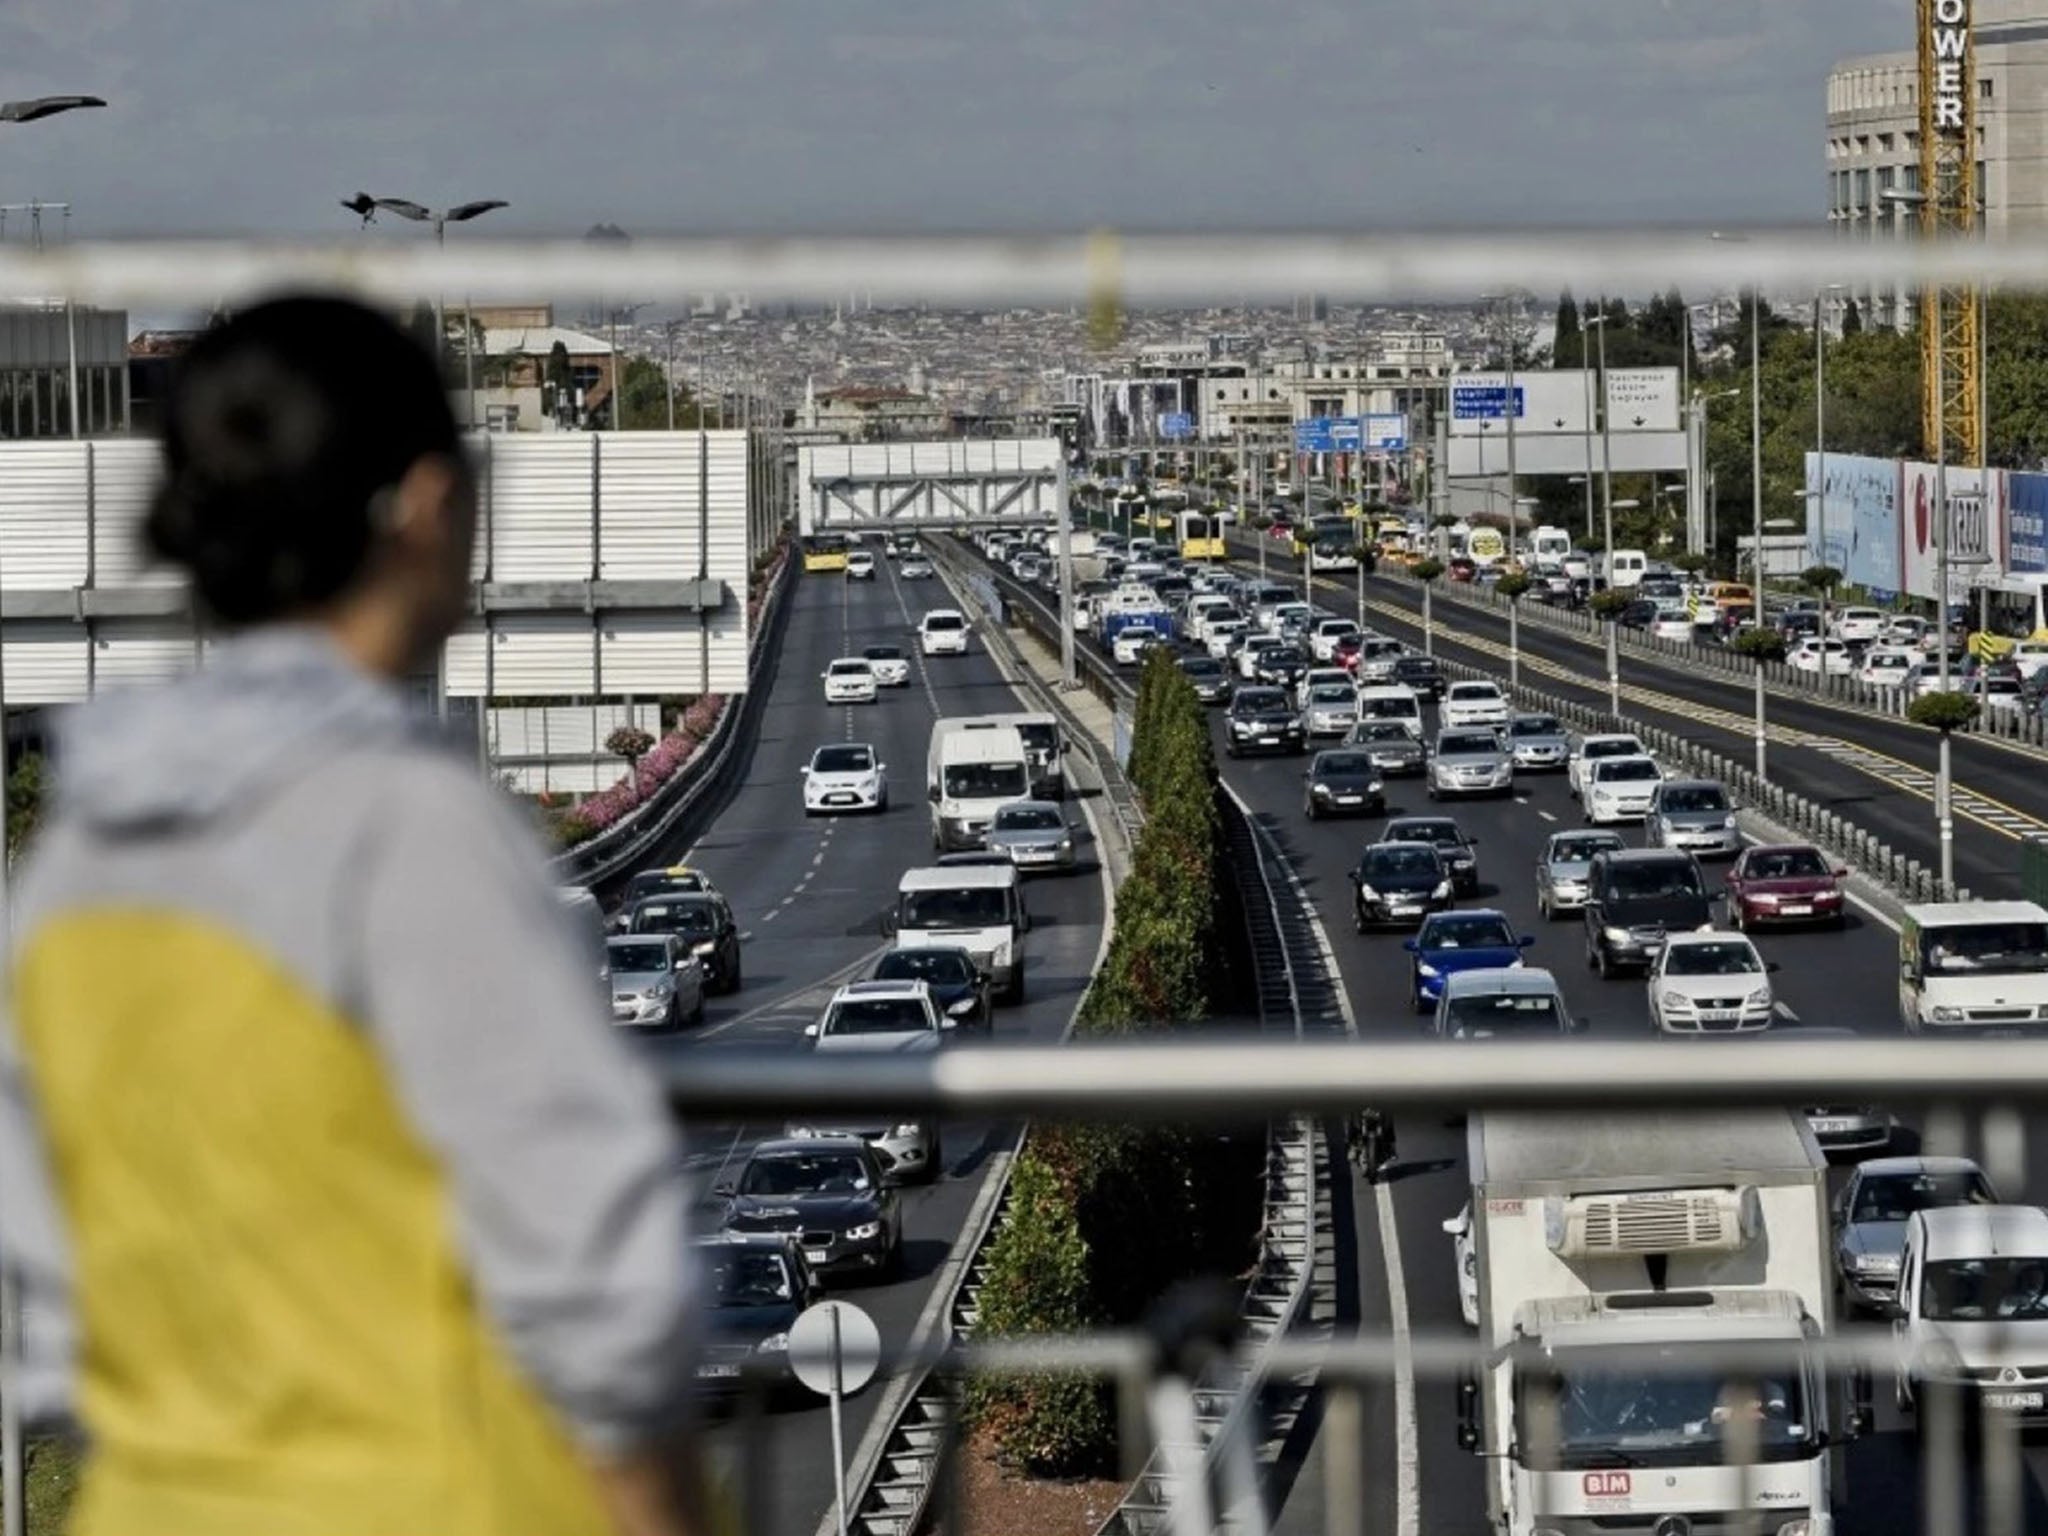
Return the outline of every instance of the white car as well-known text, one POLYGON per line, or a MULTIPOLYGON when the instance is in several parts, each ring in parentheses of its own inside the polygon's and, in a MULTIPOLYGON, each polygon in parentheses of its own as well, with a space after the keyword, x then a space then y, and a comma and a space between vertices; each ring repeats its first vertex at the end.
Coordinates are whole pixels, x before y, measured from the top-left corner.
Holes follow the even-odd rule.
POLYGON ((849 552, 846 563, 845 572, 847 579, 860 579, 873 580, 876 575, 877 565, 874 555, 867 551, 858 549, 849 552))
POLYGON ((821 675, 824 683, 824 696, 827 703, 877 702, 879 694, 877 680, 871 664, 864 658, 840 658, 830 663, 827 670, 821 675))
POLYGON ((874 645, 864 649, 863 656, 870 664, 880 687, 908 687, 910 680, 910 664, 900 648, 894 645, 874 645))
POLYGON ((1139 663, 1147 649, 1161 641, 1159 632, 1146 623, 1130 623, 1117 632, 1111 644, 1112 659, 1120 666, 1131 666, 1139 663))
POLYGON ((2007 711, 2020 709, 2024 703, 2024 686, 2021 679, 2008 675, 1975 678, 1966 689, 1985 711, 2007 711))
POLYGON ((804 780, 803 800, 806 816, 865 810, 880 812, 887 809, 886 765, 879 760, 875 747, 865 742, 819 746, 810 762, 800 770, 804 780))
POLYGON ((1508 725, 1513 711, 1497 684, 1484 681, 1452 682, 1440 704, 1440 724, 1447 729, 1485 725, 1508 725))
POLYGON ((1473 1240, 1470 1204, 1468 1200, 1456 1216, 1442 1222, 1442 1230, 1452 1238, 1454 1266, 1456 1271, 1461 1315, 1466 1327, 1477 1329, 1479 1322, 1478 1288, 1476 1270, 1476 1252, 1473 1240))
POLYGON ((1831 627, 1832 638, 1846 642, 1875 642, 1882 635, 1891 617, 1880 609, 1865 607, 1846 607, 1836 610, 1831 627))
POLYGON ((1773 1021, 1775 999, 1767 968, 1751 939, 1740 933, 1710 930, 1667 934, 1661 953, 1650 967, 1647 986, 1651 1022, 1661 1034, 1691 1034, 1751 1032, 1767 1029, 1773 1021))
POLYGON ((1916 616, 1904 615, 1891 618, 1880 633, 1879 639, 1882 643, 1910 648, 1923 648, 1928 642, 1932 628, 1928 621, 1916 616))
POLYGON ((964 615, 953 609, 935 609, 926 613, 919 625, 920 649, 927 657, 941 654, 962 655, 967 653, 968 625, 964 615))
POLYGON ((915 580, 930 579, 935 573, 931 562, 927 557, 913 554, 905 557, 899 568, 899 576, 905 580, 915 580))
POLYGON ((1792 669, 1816 675, 1850 676, 1855 662, 1845 642, 1840 639, 1819 639, 1809 638, 1799 642, 1787 656, 1787 663, 1792 669))
POLYGON ((1309 633, 1309 645, 1312 659, 1321 662, 1332 661, 1337 642, 1345 636, 1360 633, 1355 621, 1339 618, 1318 620, 1309 633))
POLYGON ((1895 649, 1873 649, 1866 653, 1855 674, 1862 683, 1874 687, 1892 689, 1904 687, 1918 660, 1911 652, 1895 649))
POLYGON ((1206 626, 1204 642, 1209 655, 1216 659, 1228 661, 1234 653, 1237 643, 1251 631, 1249 622, 1241 618, 1213 621, 1206 626))
POLYGON ((2048 640, 2026 639, 2015 642, 2009 657, 2024 678, 2031 678, 2048 667, 2048 640))
POLYGON ((1616 758, 1651 757, 1650 753, 1636 735, 1616 733, 1587 735, 1581 738, 1567 761, 1568 792, 1575 798, 1582 798, 1593 763, 1616 758))
POLYGON ((1601 759, 1592 764, 1582 796, 1585 820, 1594 825, 1641 821, 1647 814, 1663 774, 1653 759, 1645 756, 1601 759))
POLYGON ((1342 686, 1352 695, 1355 701, 1356 685, 1350 673, 1340 667, 1323 666, 1309 668, 1297 682, 1293 690, 1296 707, 1304 707, 1315 689, 1326 686, 1342 686))
POLYGON ((2048 1421, 2048 1300, 2041 1284, 2048 1275, 2048 1214, 2039 1207, 2010 1205, 1955 1205, 1916 1210, 1905 1221, 1894 1329, 1900 1352, 1895 1396, 1901 1411, 1917 1411, 1930 1378, 1961 1388, 1960 1412, 1974 1425, 1979 1414, 2015 1427, 2048 1421))
POLYGON ((1669 641, 1688 642, 1693 639, 1694 619, 1682 605, 1667 605, 1658 609, 1649 627, 1651 635, 1655 638, 1669 641))

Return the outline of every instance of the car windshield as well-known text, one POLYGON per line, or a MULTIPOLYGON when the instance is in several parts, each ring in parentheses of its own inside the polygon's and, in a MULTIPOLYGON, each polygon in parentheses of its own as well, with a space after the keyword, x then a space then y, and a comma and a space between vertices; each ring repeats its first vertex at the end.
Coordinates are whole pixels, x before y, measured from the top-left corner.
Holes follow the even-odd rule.
POLYGON ((876 980, 922 980, 937 986, 963 985, 972 982, 975 973, 972 961, 964 952, 937 948, 893 949, 878 962, 873 974, 876 980))
POLYGON ((1420 715, 1415 699, 1402 697, 1380 697, 1360 701, 1361 713, 1378 718, 1415 718, 1420 715))
POLYGON ((1274 688, 1241 690, 1236 696, 1232 706, 1233 713, 1242 715, 1286 708, 1286 696, 1274 688))
POLYGON ((1982 1174, 1973 1169, 1943 1172, 1924 1172, 1867 1175, 1859 1182, 1849 1218, 1853 1223, 1880 1222, 1903 1222, 1917 1212, 1930 1209, 1996 1203, 1996 1196, 1982 1174))
POLYGON ((1397 723, 1367 722, 1354 729, 1352 740, 1359 743, 1393 743, 1405 745, 1412 744, 1413 739, 1406 730, 1397 723))
POLYGON ((2048 1256, 2006 1256, 1927 1262, 1921 1300, 1921 1316, 1933 1321, 1975 1321, 2048 1318, 2048 1256))
POLYGON ((716 921, 711 906, 701 903, 670 903, 648 902, 636 909, 632 925, 637 932, 670 931, 709 934, 715 931, 716 921))
POLYGON ((863 745, 820 748, 813 761, 813 771, 821 773, 843 773, 864 772, 873 767, 874 759, 871 750, 863 745))
POLYGON ((851 999, 834 1005, 829 1010, 820 1033, 821 1037, 837 1037, 920 1032, 929 1032, 933 1026, 922 1000, 916 997, 851 999))
POLYGON ((936 613, 925 616, 924 627, 927 631, 950 631, 964 628, 964 620, 960 615, 948 613, 936 613))
POLYGON ((811 1194, 839 1194, 865 1192, 871 1187, 866 1167, 859 1154, 850 1150, 791 1152, 758 1156, 750 1161, 737 1188, 740 1194, 752 1196, 789 1196, 811 1194))
POLYGON ((1589 833, 1571 835, 1557 839, 1551 846, 1548 858, 1550 863, 1589 863, 1597 853, 1622 849, 1624 845, 1618 834, 1589 833))
POLYGON ((1349 705, 1355 703, 1355 693, 1348 685, 1320 684, 1310 689, 1309 702, 1319 705, 1349 705))
POLYGON ((1596 782, 1603 784, 1622 782, 1636 782, 1657 780, 1660 776, 1655 764, 1646 759, 1624 759, 1600 766, 1595 772, 1596 782))
POLYGON ((1181 661, 1182 670, 1191 677, 1213 677, 1222 675, 1224 670, 1220 662, 1210 657, 1188 657, 1181 661))
POLYGON ((1763 971, 1760 959, 1749 943, 1739 940, 1670 944, 1667 949, 1664 970, 1666 975, 1683 976, 1718 976, 1755 974, 1763 971))
POLYGON ((1721 1464, 1729 1460, 1724 1441, 1753 1435, 1759 1456, 1766 1461, 1804 1457, 1814 1450, 1800 1377, 1793 1369, 1741 1375, 1714 1360, 1708 1345, 1675 1343, 1570 1348, 1548 1356, 1540 1370, 1516 1372, 1516 1436, 1531 1466, 1573 1468, 1644 1462, 1658 1465, 1721 1464))
POLYGON ((1448 697, 1450 702, 1499 702, 1500 696, 1496 688, 1488 684, 1456 684, 1450 689, 1448 697))
POLYGON ((1495 914, 1454 914, 1431 922, 1419 941, 1422 948, 1449 950, 1512 947, 1514 940, 1505 920, 1495 914))
POLYGON ((791 1301, 793 1286, 782 1256, 774 1252, 729 1250, 712 1253, 706 1265, 717 1307, 758 1307, 791 1301))
POLYGON ((1589 760, 1617 757, 1642 755, 1641 745, 1632 738, 1617 738, 1613 739, 1587 741, 1582 748, 1582 756, 1589 760))
POLYGON ((694 891, 702 889, 702 878, 692 873, 677 873, 669 871, 645 871, 631 876, 626 891, 626 899, 630 902, 649 896, 671 891, 694 891))
POLYGON ((871 666, 864 660, 833 661, 829 670, 833 676, 865 676, 871 672, 871 666))
POLYGON ((1521 716, 1513 722, 1511 728, 1514 734, 1520 736, 1554 736, 1562 734, 1562 728, 1556 717, 1544 716, 1521 716))
POLYGON ((1924 959, 1928 971, 1946 974, 2029 974, 2048 970, 2048 925, 2023 921, 1958 924, 1923 931, 1924 959))
POLYGON ((1563 1033, 1563 1015, 1556 996, 1548 993, 1497 993, 1484 995, 1452 997, 1445 1003, 1446 1019, 1450 1032, 1474 1039, 1525 1033, 1541 1035, 1563 1033))
POLYGON ((922 890, 907 893, 902 897, 901 926, 908 929, 980 928, 1008 925, 1008 893, 1002 887, 977 887, 922 890))
POLYGON ((1361 777, 1370 776, 1372 769, 1370 759, 1363 754, 1351 753, 1324 753, 1316 759, 1315 769, 1316 775, 1330 777, 1361 777))
POLYGON ((1442 736, 1437 749, 1440 755, 1485 754, 1498 752, 1499 746, 1497 739, 1489 733, 1481 732, 1442 736))
POLYGON ((1060 812, 1048 806, 1027 805, 1006 807, 998 812, 995 819, 996 830, 1021 830, 1034 831, 1063 829, 1064 821, 1060 812))
POLYGON ((1830 867, 1818 851, 1811 849, 1781 849, 1751 852, 1744 867, 1744 877, 1755 880, 1778 880, 1824 878, 1830 876, 1830 867))
POLYGON ((1440 870, 1439 859, 1429 847, 1418 845, 1384 845, 1368 851, 1362 862, 1362 870, 1367 879, 1389 875, 1437 875, 1440 870))
POLYGON ((1449 822, 1422 822, 1418 821, 1388 827, 1386 835, 1389 839, 1426 843, 1441 847, 1458 847, 1463 841, 1456 824, 1449 822))
POLYGON ((875 645, 864 648, 863 657, 871 661, 880 660, 903 660, 902 648, 894 645, 875 645))
POLYGON ((1627 899, 1664 899, 1703 895, 1702 883, 1697 869, 1689 859, 1659 860, 1641 864, 1617 864, 1610 871, 1608 879, 1613 895, 1627 899))
POLYGON ((1726 811, 1728 807, 1727 797, 1719 787, 1705 786, 1679 786, 1665 789, 1660 800, 1660 808, 1667 812, 1709 812, 1726 811))
POLYGON ((950 764, 944 771, 945 795, 952 799, 983 799, 1021 796, 1028 788, 1026 768, 1022 762, 950 764))
POLYGON ((665 945, 657 943, 629 943, 610 945, 608 959, 614 973, 640 973, 662 971, 669 967, 668 950, 665 945))

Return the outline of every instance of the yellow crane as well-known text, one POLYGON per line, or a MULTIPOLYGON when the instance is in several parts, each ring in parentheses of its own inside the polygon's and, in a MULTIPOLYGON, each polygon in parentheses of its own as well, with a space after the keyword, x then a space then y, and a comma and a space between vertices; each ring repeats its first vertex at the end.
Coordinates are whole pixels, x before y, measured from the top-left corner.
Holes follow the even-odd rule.
MULTIPOLYGON (((1918 84, 1921 233, 1926 240, 1967 237, 1975 231, 1977 205, 1974 51, 1969 0, 1918 0, 1918 84)), ((1952 465, 1982 464, 1984 424, 1980 408, 1980 312, 1976 290, 1968 285, 1933 285, 1924 292, 1921 330, 1923 349, 1923 432, 1927 453, 1952 465)))

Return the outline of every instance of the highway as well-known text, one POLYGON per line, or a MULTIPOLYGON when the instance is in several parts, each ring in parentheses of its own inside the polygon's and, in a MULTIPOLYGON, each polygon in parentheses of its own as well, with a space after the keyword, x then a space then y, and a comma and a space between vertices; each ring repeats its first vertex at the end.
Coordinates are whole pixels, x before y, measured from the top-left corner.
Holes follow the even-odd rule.
MULTIPOLYGON (((1348 1240, 1355 1267, 1338 1285, 1361 1329, 1455 1332, 1461 1328, 1451 1241, 1440 1228, 1468 1196, 1462 1124, 1400 1123, 1400 1163, 1378 1187, 1352 1178, 1347 1212, 1340 1199, 1340 1244, 1348 1240)), ((1649 1030, 1645 983, 1636 978, 1601 981, 1586 966, 1579 922, 1545 923, 1535 910, 1532 869, 1550 832, 1581 821, 1561 775, 1521 776, 1512 798, 1433 804, 1419 779, 1388 780, 1388 815, 1449 811, 1479 840, 1482 890, 1460 906, 1497 906, 1522 931, 1538 935, 1527 962, 1552 970, 1592 1039, 1642 1038, 1649 1030)), ((1399 933, 1357 934, 1350 923, 1347 873, 1380 820, 1308 823, 1301 810, 1303 757, 1227 759, 1217 721, 1216 749, 1223 776, 1284 855, 1320 916, 1361 1039, 1409 1039, 1422 1025, 1409 1006, 1409 972, 1399 933)), ((1455 1445, 1455 1403, 1449 1382, 1422 1380, 1408 1399, 1389 1387, 1367 1395, 1366 1436, 1369 1500, 1363 1528, 1406 1536, 1481 1536, 1487 1529, 1478 1463, 1455 1445)), ((1781 968, 1772 979, 1781 1006, 1777 1027, 1836 1026, 1875 1036, 1897 1033, 1896 932, 1883 912, 1859 906, 1841 931, 1772 931, 1757 935, 1759 949, 1781 968)), ((1904 1536, 1919 1529, 1920 1476, 1914 1434, 1894 1411, 1887 1379, 1876 1381, 1877 1431, 1847 1451, 1845 1529, 1904 1536)), ((1279 1530, 1294 1536, 1327 1530, 1319 1448, 1311 1451, 1286 1490, 1279 1530)), ((1465 608, 1438 604, 1439 653, 1505 672, 1465 608)), ((2023 1529, 2048 1529, 2048 1448, 2037 1441, 2026 1450, 2023 1529)), ((2039 1200, 2048 1186, 2048 1139, 2032 1137, 2026 1147, 2023 1188, 2001 1190, 2006 1199, 2039 1200)), ((1369 584, 1375 624, 1389 618, 1388 580, 1369 584)), ((1904 1116, 1893 1151, 1916 1149, 1918 1130, 1904 1116)), ((1726 1043, 1672 1042, 1673 1051, 1744 1048, 1726 1043)), ((1319 588, 1317 598, 1342 613, 1351 607, 1319 588)), ((1529 676, 1525 654, 1525 682, 1555 690, 1556 680, 1529 676)), ((1569 642, 1551 640, 1545 651, 1567 658, 1569 642)), ((1828 727, 1840 735, 1846 722, 1837 714, 1828 727)), ((1980 1153, 1972 1126, 1967 1152, 1980 1153)))
MULTIPOLYGON (((929 824, 923 792, 927 742, 935 717, 1024 708, 977 644, 967 657, 918 658, 910 626, 925 608, 952 604, 938 581, 898 583, 888 561, 873 583, 828 574, 805 575, 791 596, 796 606, 771 676, 756 681, 772 691, 743 781, 706 831, 677 856, 702 868, 728 897, 743 935, 744 987, 711 1000, 704 1025, 644 1045, 672 1068, 695 1053, 737 1044, 802 1046, 801 1034, 842 981, 863 975, 885 946, 878 927, 904 870, 930 863, 929 824), (873 742, 888 770, 890 806, 883 815, 804 818, 799 771, 818 745, 848 740, 873 742), (827 706, 818 679, 831 660, 877 643, 901 643, 912 662, 910 687, 884 690, 878 705, 827 706)), ((932 1302, 933 1281, 967 1222, 996 1156, 1014 1145, 1016 1126, 966 1123, 943 1128, 943 1174, 933 1185, 905 1190, 905 1268, 901 1280, 834 1291, 875 1317, 886 1353, 909 1343, 932 1302)), ((1092 972, 1101 943, 1106 893, 1090 836, 1075 874, 1032 880, 1026 1004, 996 1012, 995 1038, 1053 1040, 1063 1033, 1092 972)), ((774 1414, 766 1442, 747 1447, 768 1456, 771 1517, 763 1528, 783 1536, 809 1536, 832 1503, 828 1412, 819 1398, 785 1406, 774 1414)), ((751 1143, 781 1126, 690 1125, 692 1176, 703 1193, 742 1167, 751 1143)), ((849 1455, 859 1446, 883 1394, 880 1380, 849 1403, 846 1430, 849 1455)), ((739 1430, 718 1432, 724 1454, 738 1451, 739 1430)))

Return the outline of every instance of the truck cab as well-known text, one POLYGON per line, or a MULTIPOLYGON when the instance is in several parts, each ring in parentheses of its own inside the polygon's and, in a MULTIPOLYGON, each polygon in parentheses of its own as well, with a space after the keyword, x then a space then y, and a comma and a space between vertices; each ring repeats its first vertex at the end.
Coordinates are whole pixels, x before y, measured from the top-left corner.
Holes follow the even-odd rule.
POLYGON ((1901 1023, 1907 1033, 1949 1036, 2041 1033, 2048 1024, 2048 910, 2028 901, 1973 901, 1914 905, 1904 910, 1899 939, 1899 998, 1901 1023))
POLYGON ((928 751, 927 799, 931 809, 932 847, 941 853, 979 847, 996 810, 1009 802, 1030 797, 1030 765, 1022 734, 1013 726, 975 718, 945 718, 934 723, 928 751))

